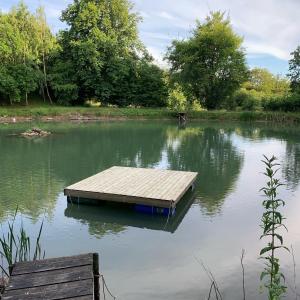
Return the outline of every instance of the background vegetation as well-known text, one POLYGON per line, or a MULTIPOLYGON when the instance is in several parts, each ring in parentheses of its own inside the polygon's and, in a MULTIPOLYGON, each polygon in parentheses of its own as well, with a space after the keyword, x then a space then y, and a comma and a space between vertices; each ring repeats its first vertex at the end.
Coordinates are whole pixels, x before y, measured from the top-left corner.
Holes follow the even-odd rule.
POLYGON ((221 12, 211 12, 203 22, 196 21, 196 25, 189 38, 184 40, 174 40, 164 57, 169 64, 169 70, 164 70, 156 65, 139 38, 137 26, 141 19, 138 14, 134 13, 132 4, 127 0, 76 0, 61 13, 61 20, 67 24, 67 28, 54 35, 49 28, 43 8, 39 7, 35 13, 30 12, 22 1, 8 12, 0 13, 0 105, 30 105, 33 98, 43 99, 44 103, 75 106, 160 107, 167 107, 176 111, 215 109, 257 111, 300 111, 300 46, 293 52, 289 65, 289 72, 286 77, 275 76, 265 69, 256 68, 249 70, 245 60, 245 51, 242 46, 243 39, 234 32, 229 19, 221 12))

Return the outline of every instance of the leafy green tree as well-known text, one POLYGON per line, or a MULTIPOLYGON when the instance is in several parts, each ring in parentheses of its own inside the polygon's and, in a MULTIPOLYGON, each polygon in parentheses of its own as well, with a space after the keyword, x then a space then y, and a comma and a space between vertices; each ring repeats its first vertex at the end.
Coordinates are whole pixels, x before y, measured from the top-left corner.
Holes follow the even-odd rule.
POLYGON ((119 106, 125 106, 129 104, 147 106, 166 106, 167 91, 164 79, 164 73, 158 66, 154 65, 151 58, 138 38, 137 24, 140 19, 138 15, 132 12, 132 4, 127 0, 75 0, 62 14, 61 19, 68 24, 68 28, 58 34, 58 42, 51 32, 46 20, 44 9, 40 6, 35 13, 31 13, 22 1, 7 13, 0 13, 0 97, 6 99, 10 99, 10 103, 23 101, 28 105, 28 94, 40 92, 44 99, 48 98, 51 104, 53 95, 56 101, 62 104, 82 104, 85 100, 97 99, 106 104, 115 104, 119 106))
POLYGON ((289 62, 289 72, 288 76, 289 76, 291 83, 291 88, 293 92, 296 92, 300 94, 300 47, 299 45, 295 51, 291 53, 292 57, 292 58, 289 62))
POLYGON ((157 66, 147 59, 142 59, 137 64, 137 68, 134 93, 134 99, 133 103, 143 106, 148 107, 161 107, 166 106, 168 92, 164 78, 164 72, 157 66))
POLYGON ((0 95, 8 97, 11 105, 14 101, 19 101, 20 99, 20 92, 18 88, 18 85, 15 79, 10 73, 7 67, 2 65, 1 67, 0 65, 0 95))
POLYGON ((20 63, 22 55, 22 38, 21 33, 17 30, 16 25, 16 21, 15 17, 8 14, 0 13, 0 80, 0 92, 4 97, 8 97, 11 104, 15 101, 20 101, 20 91, 16 80, 11 72, 12 66, 20 63))
POLYGON ((20 47, 21 45, 21 52, 22 56, 20 61, 24 67, 19 66, 16 68, 18 80, 21 80, 20 88, 25 95, 25 102, 28 106, 28 94, 36 89, 36 85, 31 85, 35 79, 39 77, 37 73, 38 71, 37 65, 38 63, 38 37, 36 29, 36 19, 34 15, 30 13, 26 5, 22 1, 15 7, 13 7, 10 13, 13 18, 16 22, 16 28, 20 33, 22 37, 20 47), (22 68, 26 72, 22 73, 22 68), (31 78, 28 81, 28 76, 31 78))
POLYGON ((50 82, 51 87, 54 92, 56 99, 59 104, 68 105, 71 103, 76 104, 76 100, 78 99, 78 92, 79 88, 76 82, 76 71, 73 67, 73 62, 69 59, 63 59, 60 54, 55 53, 54 57, 50 63, 50 73, 48 77, 50 82))
POLYGON ((46 20, 45 12, 43 7, 39 7, 36 12, 36 28, 38 36, 38 45, 39 57, 41 68, 43 75, 43 79, 41 85, 41 91, 45 102, 45 90, 50 103, 52 104, 52 100, 49 89, 48 76, 48 70, 47 72, 50 57, 54 51, 57 47, 56 40, 51 32, 46 20))
POLYGON ((171 63, 171 76, 173 80, 181 84, 186 94, 190 95, 190 99, 196 98, 204 108, 213 109, 220 107, 222 103, 238 89, 241 83, 245 81, 247 73, 244 50, 241 48, 242 38, 233 31, 229 18, 225 18, 224 13, 218 12, 212 12, 203 23, 198 22, 191 38, 181 41, 175 40, 169 49, 166 58, 171 63))
POLYGON ((274 78, 273 74, 268 71, 267 69, 259 68, 255 68, 249 71, 249 81, 247 81, 244 85, 244 87, 248 90, 254 90, 258 92, 271 93, 273 88, 274 82, 274 78))
POLYGON ((182 90, 181 86, 180 86, 177 84, 175 84, 174 87, 171 88, 168 99, 168 108, 169 108, 177 112, 186 112, 188 108, 188 103, 187 98, 182 90))
POLYGON ((283 78, 278 75, 274 75, 266 69, 262 68, 255 68, 249 71, 249 80, 243 84, 243 88, 249 91, 253 90, 261 94, 261 96, 272 95, 282 96, 287 94, 289 91, 289 85, 290 87, 289 81, 285 78, 283 78))
POLYGON ((9 12, 0 14, 0 75, 1 79, 0 86, 0 91, 3 96, 9 99, 11 104, 14 102, 20 102, 23 98, 28 105, 28 94, 37 90, 43 78, 41 65, 45 66, 46 56, 50 51, 48 46, 49 42, 54 39, 45 21, 43 22, 44 42, 42 42, 40 20, 42 9, 39 9, 37 15, 31 13, 22 1, 17 6, 13 7, 9 12))
MULTIPOLYGON (((74 103, 82 103, 85 99, 96 98, 103 103, 110 103, 122 106, 137 103, 147 106, 152 105, 155 90, 159 85, 159 90, 163 89, 160 85, 162 81, 162 72, 152 64, 138 36, 137 24, 139 20, 138 15, 132 12, 132 4, 126 0, 103 0, 99 1, 93 0, 75 0, 62 14, 61 20, 68 24, 69 28, 60 33, 59 40, 61 50, 53 65, 51 76, 52 87, 57 96, 62 98, 61 102, 65 102, 70 100, 74 103), (136 99, 139 90, 140 100, 136 99), (148 101, 142 98, 147 95, 148 101), (58 74, 64 69, 64 74, 58 74), (147 88, 146 83, 152 86, 147 88), (66 69, 63 64, 67 64, 66 69)), ((162 97, 159 93, 157 103, 161 101, 162 97)))
POLYGON ((266 69, 260 68, 254 68, 249 71, 249 76, 247 81, 241 85, 240 89, 234 93, 233 97, 227 100, 226 104, 226 108, 234 109, 240 107, 244 110, 259 110, 264 106, 267 101, 278 101, 282 99, 288 95, 290 91, 290 84, 288 79, 273 74, 266 69))
POLYGON ((60 56, 54 66, 54 70, 60 73, 63 68, 62 64, 67 61, 67 76, 57 75, 55 71, 52 77, 52 86, 56 93, 60 93, 63 90, 73 95, 73 99, 79 97, 85 99, 99 97, 102 101, 108 99, 111 95, 111 82, 106 80, 106 77, 110 79, 115 76, 113 66, 116 62, 119 54, 123 55, 129 51, 129 43, 136 42, 137 32, 136 26, 137 18, 135 14, 129 12, 130 7, 128 2, 123 0, 103 1, 88 0, 88 1, 75 0, 62 14, 61 20, 68 24, 69 28, 61 32, 59 37, 59 41, 61 48, 60 56), (76 96, 75 90, 79 91, 76 96))

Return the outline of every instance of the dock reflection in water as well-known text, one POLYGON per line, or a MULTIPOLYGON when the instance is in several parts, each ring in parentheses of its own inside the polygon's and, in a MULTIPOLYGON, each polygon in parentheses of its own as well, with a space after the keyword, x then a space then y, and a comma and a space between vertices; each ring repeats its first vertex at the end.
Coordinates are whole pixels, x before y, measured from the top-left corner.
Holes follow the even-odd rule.
POLYGON ((85 205, 74 203, 68 203, 64 213, 66 217, 73 218, 80 221, 80 222, 89 226, 89 232, 97 237, 101 237, 112 233, 116 234, 126 230, 127 227, 131 227, 144 228, 154 230, 159 230, 174 233, 178 228, 195 199, 195 191, 189 190, 176 207, 176 211, 175 215, 168 217, 160 215, 144 214, 145 213, 136 212, 132 206, 119 203, 106 202, 102 202, 95 206, 89 205, 85 205))

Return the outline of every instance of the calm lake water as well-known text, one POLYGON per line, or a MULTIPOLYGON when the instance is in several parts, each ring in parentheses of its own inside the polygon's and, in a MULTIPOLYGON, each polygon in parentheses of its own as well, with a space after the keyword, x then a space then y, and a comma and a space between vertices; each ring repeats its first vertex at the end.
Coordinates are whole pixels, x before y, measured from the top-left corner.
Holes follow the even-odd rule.
MULTIPOLYGON (((266 299, 260 292, 259 275, 263 267, 262 261, 258 260, 259 249, 265 244, 258 240, 262 230, 259 226, 262 210, 259 190, 264 184, 262 155, 276 155, 282 165, 279 175, 286 184, 279 194, 288 203, 283 211, 287 218, 286 222, 289 232, 285 234, 285 245, 293 245, 296 260, 297 282, 300 291, 300 192, 299 188, 300 174, 300 140, 299 127, 258 124, 241 124, 216 122, 204 123, 189 123, 185 129, 178 128, 176 122, 148 121, 127 121, 83 124, 37 124, 42 128, 54 132, 51 136, 44 138, 28 139, 10 135, 27 129, 34 124, 0 125, 0 219, 3 231, 7 230, 6 223, 12 216, 18 205, 20 212, 17 217, 17 225, 22 221, 29 232, 35 236, 43 219, 44 223, 42 243, 48 257, 72 255, 88 252, 99 252, 101 270, 109 287, 118 299, 131 300, 165 299, 182 300, 207 299, 210 284, 201 262, 214 274, 225 300, 242 299, 242 281, 240 259, 242 249, 246 249, 245 266, 247 299, 266 299), (63 192, 64 187, 114 165, 195 171, 199 172, 195 191, 188 194, 182 202, 175 216, 167 222, 166 218, 139 214, 131 210, 108 205, 96 207, 68 205, 63 192)), ((293 279, 293 263, 290 254, 281 253, 281 262, 289 286, 295 286, 293 279)), ((291 291, 286 299, 296 299, 291 291)))

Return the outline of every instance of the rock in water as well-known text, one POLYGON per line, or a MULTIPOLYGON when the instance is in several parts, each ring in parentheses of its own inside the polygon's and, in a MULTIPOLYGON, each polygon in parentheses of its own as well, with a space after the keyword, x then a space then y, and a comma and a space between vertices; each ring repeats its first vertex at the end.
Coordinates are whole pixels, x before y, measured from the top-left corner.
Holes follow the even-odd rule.
POLYGON ((42 137, 47 136, 51 134, 51 132, 40 130, 42 129, 36 128, 32 128, 32 129, 22 133, 21 132, 21 136, 28 137, 42 137))
POLYGON ((42 130, 38 128, 32 128, 32 130, 30 131, 35 132, 39 134, 43 131, 42 130))

